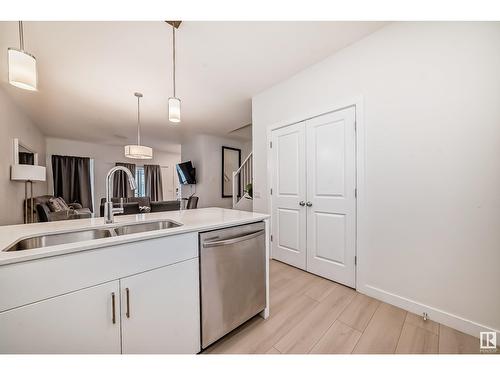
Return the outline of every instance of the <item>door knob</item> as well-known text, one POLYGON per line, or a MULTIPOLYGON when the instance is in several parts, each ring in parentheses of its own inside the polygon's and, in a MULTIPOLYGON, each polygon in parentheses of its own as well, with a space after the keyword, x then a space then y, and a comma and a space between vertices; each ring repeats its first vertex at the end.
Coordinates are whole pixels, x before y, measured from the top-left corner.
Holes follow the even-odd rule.
POLYGON ((299 204, 301 206, 305 206, 306 203, 304 201, 300 201, 299 204))
POLYGON ((307 207, 311 207, 312 206, 312 202, 309 201, 306 203, 307 207))

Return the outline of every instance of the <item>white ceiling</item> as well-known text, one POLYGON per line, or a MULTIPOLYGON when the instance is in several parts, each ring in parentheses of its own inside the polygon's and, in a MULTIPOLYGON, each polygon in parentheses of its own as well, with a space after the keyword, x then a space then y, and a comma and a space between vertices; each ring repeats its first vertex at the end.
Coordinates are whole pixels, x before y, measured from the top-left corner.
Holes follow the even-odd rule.
POLYGON ((0 85, 43 131, 48 136, 117 145, 136 141, 136 99, 132 94, 138 90, 145 95, 141 103, 143 143, 165 151, 179 151, 178 144, 190 134, 197 132, 231 136, 231 131, 251 123, 251 97, 382 27, 385 22, 183 22, 177 33, 177 95, 182 101, 182 121, 180 126, 172 126, 167 119, 167 98, 172 95, 172 76, 171 27, 162 21, 144 22, 24 22, 25 49, 37 57, 39 81, 39 92, 29 92, 7 85, 7 47, 18 47, 18 30, 16 22, 0 22, 0 53, 6 54, 0 60, 0 85))

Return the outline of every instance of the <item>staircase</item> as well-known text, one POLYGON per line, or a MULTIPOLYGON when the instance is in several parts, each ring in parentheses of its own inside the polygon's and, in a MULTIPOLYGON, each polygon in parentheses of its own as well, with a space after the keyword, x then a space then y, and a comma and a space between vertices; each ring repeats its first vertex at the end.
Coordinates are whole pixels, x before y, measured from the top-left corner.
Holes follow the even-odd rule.
POLYGON ((248 211, 253 211, 253 205, 252 198, 248 194, 244 192, 245 189, 248 184, 253 183, 253 152, 250 152, 237 171, 233 172, 232 185, 232 192, 233 200, 232 205, 233 209, 238 209, 248 211), (240 184, 237 182, 240 181, 240 184))

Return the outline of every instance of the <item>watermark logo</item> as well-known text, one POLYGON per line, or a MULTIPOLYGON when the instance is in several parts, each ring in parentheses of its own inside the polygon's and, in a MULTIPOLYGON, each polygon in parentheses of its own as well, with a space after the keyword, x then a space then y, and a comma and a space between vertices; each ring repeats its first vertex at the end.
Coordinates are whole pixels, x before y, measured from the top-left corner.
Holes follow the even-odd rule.
POLYGON ((497 337, 496 332, 480 332, 480 346, 481 352, 489 353, 498 351, 497 350, 497 337))

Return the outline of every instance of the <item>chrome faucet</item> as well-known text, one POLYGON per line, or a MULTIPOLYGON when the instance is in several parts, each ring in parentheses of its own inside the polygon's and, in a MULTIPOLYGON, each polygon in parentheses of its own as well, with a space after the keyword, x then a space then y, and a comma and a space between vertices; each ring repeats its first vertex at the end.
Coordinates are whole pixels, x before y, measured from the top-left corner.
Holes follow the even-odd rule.
POLYGON ((113 207, 113 204, 111 200, 111 196, 112 188, 114 173, 117 171, 122 171, 127 174, 130 187, 132 190, 136 190, 136 183, 134 178, 132 174, 128 168, 121 166, 115 166, 107 173, 106 180, 106 201, 104 207, 104 218, 106 224, 113 223, 114 221, 114 213, 123 213, 123 205, 120 207, 113 207))

